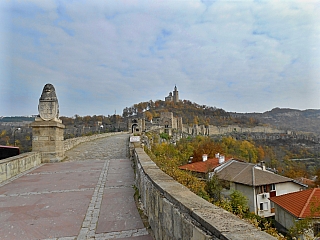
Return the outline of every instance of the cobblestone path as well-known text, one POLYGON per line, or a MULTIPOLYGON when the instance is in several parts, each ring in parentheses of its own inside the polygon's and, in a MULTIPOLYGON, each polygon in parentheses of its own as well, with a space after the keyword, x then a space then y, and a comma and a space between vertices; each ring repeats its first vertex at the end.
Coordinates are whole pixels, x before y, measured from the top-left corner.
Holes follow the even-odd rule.
POLYGON ((131 163, 127 156, 127 146, 126 142, 129 137, 126 133, 82 144, 70 150, 66 154, 67 158, 64 162, 58 163, 43 164, 20 175, 7 182, 0 184, 0 239, 57 239, 61 240, 82 239, 93 239, 152 240, 152 239, 142 222, 133 198, 134 192, 133 186, 134 182, 134 175, 131 163))

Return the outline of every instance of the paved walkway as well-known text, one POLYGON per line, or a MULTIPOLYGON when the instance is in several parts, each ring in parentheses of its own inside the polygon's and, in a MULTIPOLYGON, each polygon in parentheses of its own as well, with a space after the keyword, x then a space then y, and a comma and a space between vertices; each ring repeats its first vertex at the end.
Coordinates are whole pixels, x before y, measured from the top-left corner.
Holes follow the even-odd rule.
POLYGON ((44 164, 23 174, 19 177, 5 184, 0 184, 0 239, 57 239, 61 240, 82 239, 114 239, 153 240, 143 224, 135 204, 133 196, 134 173, 130 161, 126 155, 126 142, 128 135, 124 134, 110 137, 79 145, 66 153, 67 157, 66 162, 48 164, 44 164))

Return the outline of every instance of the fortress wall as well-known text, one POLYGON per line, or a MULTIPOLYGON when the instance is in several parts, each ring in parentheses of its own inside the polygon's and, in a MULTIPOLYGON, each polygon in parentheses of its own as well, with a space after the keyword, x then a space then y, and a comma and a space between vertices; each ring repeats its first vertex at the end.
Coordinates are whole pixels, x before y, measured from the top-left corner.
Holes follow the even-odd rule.
POLYGON ((37 152, 27 152, 29 153, 24 153, 16 156, 4 159, 0 161, 0 183, 9 179, 23 172, 28 170, 41 164, 41 153, 37 152))
MULTIPOLYGON (((222 127, 211 125, 208 126, 209 131, 209 135, 213 135, 226 134, 234 132, 243 133, 286 133, 286 131, 277 129, 275 128, 260 126, 258 126, 250 128, 251 127, 245 128, 237 126, 239 125, 220 126, 222 127)), ((184 124, 183 128, 183 132, 185 132, 189 134, 193 134, 194 133, 195 135, 200 134, 206 134, 205 126, 204 125, 191 127, 184 124)))
POLYGON ((274 128, 261 126, 243 128, 236 125, 232 125, 224 127, 221 127, 210 125, 209 128, 210 135, 219 134, 224 134, 233 132, 244 133, 285 133, 285 131, 274 128))
POLYGON ((154 233, 156 240, 169 239, 199 240, 220 239, 236 239, 240 240, 255 239, 276 239, 268 234, 258 230, 250 224, 244 221, 232 214, 210 203, 191 192, 191 191, 160 170, 156 165, 143 150, 142 148, 134 148, 131 145, 131 156, 135 162, 136 184, 141 196, 141 200, 144 211, 148 218, 149 223, 154 233))

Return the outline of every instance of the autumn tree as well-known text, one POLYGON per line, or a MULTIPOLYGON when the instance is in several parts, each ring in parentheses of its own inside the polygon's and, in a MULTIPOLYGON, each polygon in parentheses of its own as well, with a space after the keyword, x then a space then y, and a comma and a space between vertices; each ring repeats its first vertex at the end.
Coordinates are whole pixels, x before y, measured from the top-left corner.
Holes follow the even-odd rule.
POLYGON ((259 146, 257 150, 258 158, 259 162, 260 161, 264 160, 265 156, 265 154, 264 150, 262 146, 259 146))
POLYGON ((214 158, 216 153, 219 153, 224 154, 224 152, 222 148, 220 143, 216 142, 215 142, 209 137, 199 136, 195 139, 194 143, 193 160, 194 162, 201 161, 202 161, 202 156, 203 154, 207 154, 209 158, 214 158))
POLYGON ((221 201, 221 197, 222 185, 220 182, 219 178, 215 175, 213 175, 210 180, 207 181, 205 187, 206 192, 208 193, 209 197, 213 199, 213 202, 217 202, 221 201))
POLYGON ((234 214, 242 216, 249 211, 248 202, 248 200, 240 191, 236 190, 232 192, 230 196, 230 200, 232 208, 232 210, 234 214))
POLYGON ((248 162, 252 163, 256 163, 258 158, 257 153, 258 153, 256 148, 253 144, 248 141, 245 140, 241 142, 239 147, 240 157, 247 160, 248 162))
POLYGON ((151 114, 149 111, 146 111, 145 114, 145 118, 149 121, 151 121, 153 118, 152 112, 151 114))
POLYGON ((6 130, 2 130, 1 135, 0 133, 0 138, 1 138, 5 137, 7 133, 6 130))

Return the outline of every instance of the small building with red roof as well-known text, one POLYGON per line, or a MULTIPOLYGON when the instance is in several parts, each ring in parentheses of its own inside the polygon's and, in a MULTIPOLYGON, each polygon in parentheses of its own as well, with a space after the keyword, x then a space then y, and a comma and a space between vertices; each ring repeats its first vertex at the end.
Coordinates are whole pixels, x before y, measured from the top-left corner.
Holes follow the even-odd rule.
POLYGON ((179 169, 193 172, 197 177, 205 179, 209 179, 212 175, 209 173, 213 173, 214 169, 220 166, 226 162, 232 159, 233 158, 225 158, 225 156, 218 154, 215 155, 215 158, 212 158, 208 159, 206 154, 203 154, 202 159, 202 161, 196 162, 191 163, 180 166, 179 169))
MULTIPOLYGON (((270 201, 274 204, 275 210, 275 219, 278 224, 287 230, 294 226, 295 222, 307 218, 311 218, 320 219, 320 211, 313 211, 312 209, 320 206, 320 188, 312 188, 314 189, 309 189, 301 191, 286 194, 279 196, 270 197, 270 201)), ((320 233, 320 223, 316 221, 312 230, 313 234, 316 235, 320 233)))

